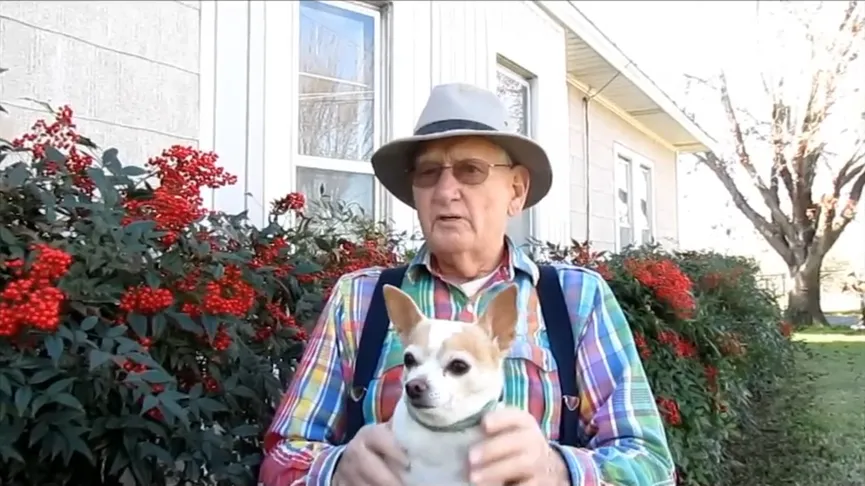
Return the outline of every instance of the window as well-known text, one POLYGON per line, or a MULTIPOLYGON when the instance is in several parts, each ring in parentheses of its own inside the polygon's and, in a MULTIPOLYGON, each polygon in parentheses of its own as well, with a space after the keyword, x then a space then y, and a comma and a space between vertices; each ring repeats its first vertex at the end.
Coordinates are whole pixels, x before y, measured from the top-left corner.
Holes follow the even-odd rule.
POLYGON ((617 153, 616 158, 615 176, 616 184, 616 199, 615 203, 617 234, 617 248, 622 249, 630 245, 640 245, 654 242, 654 199, 653 176, 652 168, 649 162, 638 162, 634 156, 617 153))
MULTIPOLYGON (((530 104, 531 100, 531 85, 526 76, 522 76, 507 67, 499 65, 497 72, 497 93, 507 106, 518 133, 527 136, 531 136, 530 104)), ((529 242, 529 238, 533 235, 533 226, 532 209, 522 212, 509 220, 507 233, 516 245, 520 246, 529 242)))
POLYGON ((380 12, 346 2, 331 2, 302 0, 300 6, 298 96, 296 179, 296 188, 313 199, 322 195, 345 202, 369 215, 374 215, 377 210, 376 185, 369 160, 379 141, 381 118, 380 87, 381 81, 379 36, 380 12))

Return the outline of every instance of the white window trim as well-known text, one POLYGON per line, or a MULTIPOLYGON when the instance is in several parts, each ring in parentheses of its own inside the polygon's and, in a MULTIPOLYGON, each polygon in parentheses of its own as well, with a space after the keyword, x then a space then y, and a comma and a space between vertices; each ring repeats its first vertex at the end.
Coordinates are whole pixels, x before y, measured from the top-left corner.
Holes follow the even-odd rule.
MULTIPOLYGON (((496 63, 496 73, 501 73, 512 80, 526 87, 528 96, 527 96, 525 112, 527 136, 531 138, 535 138, 536 129, 535 116, 534 111, 536 94, 535 89, 536 85, 533 81, 533 77, 530 75, 521 74, 508 65, 512 65, 518 69, 520 69, 516 64, 500 56, 499 57, 496 63)), ((537 219, 535 215, 535 208, 530 208, 525 211, 528 219, 529 233, 529 238, 536 238, 538 233, 538 228, 537 219)))
MULTIPOLYGON (((636 177, 641 176, 640 169, 647 169, 651 175, 651 184, 648 189, 649 193, 648 198, 650 205, 650 212, 649 217, 651 226, 652 238, 656 243, 658 241, 657 212, 656 196, 657 192, 657 175, 653 161, 627 148, 619 143, 614 143, 614 163, 618 164, 620 159, 628 161, 630 173, 630 184, 628 188, 629 212, 631 219, 631 227, 633 238, 637 240, 634 225, 638 209, 634 188, 636 177)), ((615 248, 617 252, 623 250, 623 244, 621 240, 621 226, 619 222, 618 213, 614 217, 615 231, 615 248)), ((621 182, 617 179, 615 164, 613 170, 614 176, 614 205, 618 205, 618 188, 621 182)))
MULTIPOLYGON (((290 183, 293 190, 297 190, 297 171, 300 167, 341 172, 374 175, 370 162, 334 159, 304 155, 300 154, 298 115, 299 117, 300 37, 300 2, 288 2, 294 3, 296 11, 292 34, 294 38, 290 52, 290 62, 292 77, 291 88, 291 111, 289 117, 291 121, 291 138, 290 183)), ((373 40, 374 58, 373 93, 374 99, 373 122, 373 152, 382 144, 382 135, 385 131, 382 124, 385 117, 383 97, 385 92, 383 84, 385 77, 382 67, 384 65, 382 57, 386 54, 382 41, 382 10, 359 2, 326 0, 318 0, 319 2, 373 18, 373 40)), ((377 221, 386 216, 387 210, 383 202, 383 192, 377 179, 373 177, 372 195, 373 199, 373 216, 377 221)))

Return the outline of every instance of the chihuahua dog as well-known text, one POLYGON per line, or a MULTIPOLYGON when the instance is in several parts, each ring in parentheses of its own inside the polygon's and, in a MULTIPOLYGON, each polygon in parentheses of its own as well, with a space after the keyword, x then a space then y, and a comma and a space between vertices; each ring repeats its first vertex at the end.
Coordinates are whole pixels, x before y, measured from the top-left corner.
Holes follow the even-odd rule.
POLYGON ((510 285, 495 296, 475 323, 426 318, 409 296, 396 287, 385 285, 383 292, 389 317, 404 346, 403 394, 394 411, 391 425, 398 443, 407 451, 411 466, 402 476, 403 486, 466 486, 470 484, 467 476, 469 448, 482 439, 480 421, 486 413, 499 407, 504 385, 503 360, 515 337, 518 314, 516 285, 510 285))

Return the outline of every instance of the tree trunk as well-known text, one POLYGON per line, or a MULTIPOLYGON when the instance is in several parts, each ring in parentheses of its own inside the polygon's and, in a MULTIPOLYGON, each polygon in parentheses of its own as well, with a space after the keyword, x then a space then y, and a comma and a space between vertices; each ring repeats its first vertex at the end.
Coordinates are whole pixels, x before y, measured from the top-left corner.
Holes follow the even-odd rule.
POLYGON ((787 319, 797 327, 805 327, 814 325, 821 326, 829 324, 821 307, 821 299, 820 262, 808 262, 807 264, 797 267, 790 268, 791 288, 788 294, 788 306, 786 312, 787 319))

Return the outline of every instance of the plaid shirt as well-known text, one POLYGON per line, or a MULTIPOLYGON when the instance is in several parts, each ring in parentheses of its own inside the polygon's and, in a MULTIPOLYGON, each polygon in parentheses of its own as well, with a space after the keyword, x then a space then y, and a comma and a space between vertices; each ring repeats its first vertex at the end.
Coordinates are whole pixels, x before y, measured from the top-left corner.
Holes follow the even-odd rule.
MULTIPOLYGON (((517 337, 503 365, 506 376, 504 399, 507 404, 530 412, 537 420, 541 429, 565 460, 574 486, 600 485, 607 483, 638 486, 674 485, 674 469, 663 426, 626 319, 606 282, 594 272, 568 265, 556 266, 568 306, 577 344, 577 370, 581 435, 588 448, 573 448, 556 444, 562 401, 556 363, 551 354, 535 288, 539 275, 537 265, 508 241, 509 253, 498 271, 474 298, 467 297, 458 287, 447 284, 435 273, 425 247, 410 264, 402 287, 426 315, 442 319, 473 320, 497 291, 512 281, 518 284, 521 314, 517 329, 517 337)), ((364 319, 381 269, 366 269, 343 276, 335 287, 265 439, 266 455, 260 471, 260 483, 266 486, 328 486, 344 446, 339 445, 345 426, 344 405, 364 319)), ((401 394, 402 350, 398 337, 391 331, 385 341, 380 362, 363 402, 365 416, 377 422, 388 421, 401 394)))

